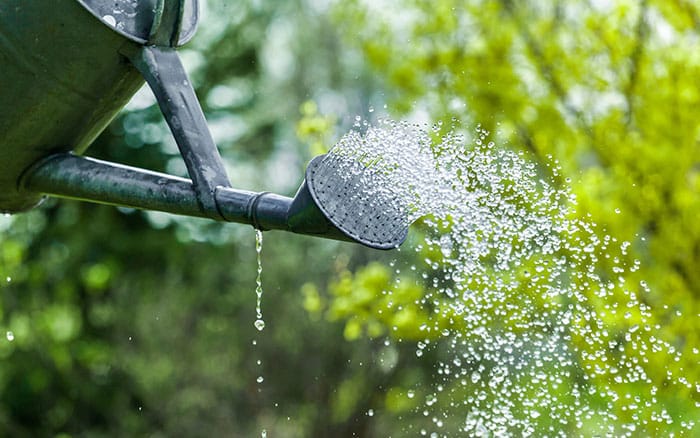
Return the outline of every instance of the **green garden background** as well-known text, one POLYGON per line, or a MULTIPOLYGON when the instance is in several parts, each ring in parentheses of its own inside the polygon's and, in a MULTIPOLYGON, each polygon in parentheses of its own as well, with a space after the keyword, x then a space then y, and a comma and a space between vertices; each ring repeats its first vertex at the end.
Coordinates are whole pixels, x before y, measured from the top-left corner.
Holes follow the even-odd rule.
MULTIPOLYGON (((684 355, 680 362, 651 361, 661 401, 672 414, 700 422, 698 390, 664 389, 667 368, 693 382, 700 382, 700 71, 700 6, 694 0, 554 0, 550 1, 484 0, 343 0, 235 1, 207 0, 197 35, 181 52, 235 187, 293 195, 310 158, 329 149, 351 127, 357 115, 370 120, 381 115, 424 122, 451 121, 469 132, 480 123, 498 147, 520 150, 557 184, 570 187, 578 201, 577 214, 618 240, 631 242, 628 262, 639 261, 641 269, 629 275, 649 285, 642 299, 654 308, 660 334, 684 355), (562 168, 552 174, 552 161, 562 168)), ((256 257, 252 227, 50 198, 34 211, 0 218, 0 428, 1 436, 194 436, 259 436, 263 428, 270 437, 357 437, 417 436, 432 423, 422 412, 423 396, 406 397, 409 388, 429 388, 438 381, 432 357, 416 357, 419 326, 428 312, 414 304, 428 286, 402 271, 407 287, 394 296, 402 311, 387 311, 381 293, 397 275, 391 263, 420 266, 422 258, 409 247, 422 233, 417 223, 405 250, 381 253, 354 245, 276 232, 265 233, 262 257, 264 331, 254 329, 256 257)), ((186 171, 150 92, 144 88, 88 151, 90 156, 180 175, 186 171)), ((639 436, 663 436, 681 428, 677 423, 638 430, 639 436)), ((446 418, 445 433, 456 429, 465 418, 446 418)), ((630 324, 620 316, 609 321, 612 331, 630 324)), ((578 434, 573 423, 555 426, 566 434, 578 434)), ((553 426, 543 417, 538 437, 553 426)), ((439 346, 427 356, 440 356, 439 346)))

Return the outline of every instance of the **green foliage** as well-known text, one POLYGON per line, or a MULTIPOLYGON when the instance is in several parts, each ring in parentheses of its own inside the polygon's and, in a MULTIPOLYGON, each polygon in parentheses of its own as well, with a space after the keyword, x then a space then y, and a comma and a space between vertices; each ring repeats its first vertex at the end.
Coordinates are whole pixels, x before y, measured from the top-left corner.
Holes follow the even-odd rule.
POLYGON ((333 117, 320 115, 318 112, 318 107, 314 101, 306 101, 301 105, 300 110, 302 117, 297 124, 296 134, 298 138, 308 144, 312 156, 320 155, 328 152, 329 146, 332 142, 331 136, 335 121, 333 117))
POLYGON ((378 263, 371 263, 357 271, 354 275, 347 271, 340 274, 339 278, 330 284, 328 289, 333 299, 328 310, 328 317, 331 321, 346 320, 344 335, 347 340, 355 340, 361 337, 375 338, 388 335, 393 338, 407 340, 416 340, 424 338, 419 329, 429 318, 426 309, 421 308, 420 303, 424 290, 413 278, 403 278, 396 282, 392 281, 392 276, 388 267, 378 263))

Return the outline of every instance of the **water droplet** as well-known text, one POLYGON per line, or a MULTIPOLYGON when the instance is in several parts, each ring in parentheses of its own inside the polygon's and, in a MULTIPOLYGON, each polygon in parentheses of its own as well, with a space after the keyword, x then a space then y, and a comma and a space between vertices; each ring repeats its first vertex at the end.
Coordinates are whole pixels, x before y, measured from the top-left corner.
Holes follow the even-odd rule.
POLYGON ((368 409, 367 414, 367 415, 371 417, 374 416, 374 410, 372 409, 368 409))
POLYGON ((259 376, 259 378, 258 376, 256 380, 257 382, 258 383, 263 383, 264 379, 264 377, 263 376, 259 376))
POLYGON ((265 328, 265 324, 264 320, 261 319, 257 319, 254 324, 255 328, 260 331, 261 331, 265 328))
POLYGON ((413 390, 409 390, 408 392, 407 390, 407 396, 410 400, 411 399, 415 397, 415 392, 413 390))
POLYGON ((114 17, 111 15, 106 15, 102 17, 105 22, 111 26, 116 26, 117 23, 115 17, 114 17))

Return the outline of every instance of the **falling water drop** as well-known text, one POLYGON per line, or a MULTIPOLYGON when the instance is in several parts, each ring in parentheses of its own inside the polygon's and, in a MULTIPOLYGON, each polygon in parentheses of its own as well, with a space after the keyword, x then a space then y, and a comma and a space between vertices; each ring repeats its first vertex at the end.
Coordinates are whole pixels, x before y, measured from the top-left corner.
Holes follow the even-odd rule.
POLYGON ((11 331, 7 331, 6 334, 6 339, 11 342, 15 339, 14 333, 11 331))

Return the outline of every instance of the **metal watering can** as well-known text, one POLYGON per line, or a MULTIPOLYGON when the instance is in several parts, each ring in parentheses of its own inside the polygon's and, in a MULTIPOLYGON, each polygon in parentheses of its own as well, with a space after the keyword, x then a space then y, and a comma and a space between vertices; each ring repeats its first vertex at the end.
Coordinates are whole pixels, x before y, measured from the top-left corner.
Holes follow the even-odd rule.
POLYGON ((294 199, 266 192, 256 193, 232 188, 191 83, 174 49, 192 39, 198 22, 198 0, 1 0, 0 5, 0 211, 12 213, 29 209, 39 204, 46 195, 250 224, 261 230, 277 229, 335 239, 354 241, 378 249, 395 248, 405 240, 408 228, 403 213, 382 200, 357 197, 359 176, 340 175, 325 156, 316 157, 308 165, 305 178, 294 199), (144 78, 153 92, 180 150, 191 180, 80 156, 143 84, 144 78))

